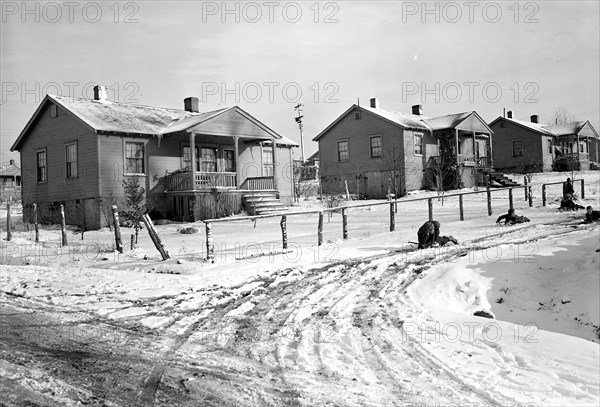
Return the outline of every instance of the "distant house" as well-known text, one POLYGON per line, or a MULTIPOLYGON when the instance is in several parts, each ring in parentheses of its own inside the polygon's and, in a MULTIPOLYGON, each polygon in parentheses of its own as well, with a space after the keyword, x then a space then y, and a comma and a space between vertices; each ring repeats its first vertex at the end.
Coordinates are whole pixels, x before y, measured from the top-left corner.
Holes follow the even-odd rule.
POLYGON ((510 110, 505 117, 499 117, 493 121, 489 125, 494 132, 494 144, 493 153, 495 167, 500 170, 511 171, 532 171, 536 172, 558 170, 577 169, 585 170, 590 168, 590 164, 598 161, 598 134, 588 121, 556 125, 540 125, 538 115, 532 115, 529 122, 513 118, 513 114, 510 110))
POLYGON ((242 211, 242 197, 258 191, 272 194, 286 204, 292 202, 292 149, 297 144, 280 135, 237 106, 203 113, 198 111, 198 98, 185 98, 183 110, 134 105, 108 101, 105 87, 95 86, 93 100, 47 95, 43 100, 11 148, 20 152, 23 169, 23 193, 24 217, 28 216, 32 204, 37 203, 42 214, 49 220, 55 220, 59 203, 65 203, 68 224, 80 224, 84 220, 88 228, 98 228, 106 224, 108 217, 103 213, 114 202, 124 209, 122 180, 126 177, 137 177, 145 190, 148 205, 156 216, 188 221, 217 217, 242 211))
POLYGON ((380 109, 376 98, 370 100, 370 107, 353 105, 313 139, 319 143, 319 153, 322 188, 324 193, 342 193, 347 186, 349 191, 368 198, 383 198, 390 193, 400 196, 411 190, 424 188, 434 189, 438 188, 449 189, 472 186, 482 182, 485 174, 491 167, 491 144, 492 131, 475 111, 436 117, 424 117, 421 104, 412 107, 412 115, 380 109))
POLYGON ((4 201, 7 200, 18 200, 21 196, 21 168, 11 159, 8 165, 0 168, 0 200, 4 201))

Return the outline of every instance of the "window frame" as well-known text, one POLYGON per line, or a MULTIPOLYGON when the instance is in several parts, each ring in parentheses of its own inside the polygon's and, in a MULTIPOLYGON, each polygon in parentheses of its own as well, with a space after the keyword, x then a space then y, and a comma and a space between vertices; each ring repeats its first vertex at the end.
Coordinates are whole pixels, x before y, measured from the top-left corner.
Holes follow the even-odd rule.
POLYGON ((48 161, 47 148, 42 148, 44 149, 39 149, 35 150, 36 174, 36 182, 39 183, 48 183, 48 161), (42 167, 39 166, 39 156, 40 152, 44 154, 44 166, 42 167), (45 169, 44 174, 44 179, 40 179, 40 168, 44 168, 45 169))
POLYGON ((349 155, 349 139, 347 138, 343 138, 345 139, 340 139, 336 140, 337 146, 337 161, 340 162, 347 162, 350 160, 349 155), (344 150, 340 150, 340 143, 345 143, 346 149, 344 150), (345 153, 346 156, 344 160, 343 158, 342 160, 341 153, 345 153))
POLYGON ((222 169, 223 172, 236 172, 236 163, 235 150, 234 148, 230 148, 224 147, 226 148, 222 148, 221 152, 222 156, 222 164, 223 168, 222 169), (232 160, 231 161, 231 170, 228 169, 227 164, 228 160, 227 159, 227 153, 231 153, 232 160))
POLYGON ((361 111, 359 110, 357 110, 353 113, 355 113, 355 120, 361 120, 361 111))
POLYGON ((146 148, 148 141, 139 139, 123 139, 123 156, 124 168, 123 166, 124 172, 123 176, 146 176, 147 166, 147 157, 146 148), (142 162, 142 172, 129 172, 128 169, 127 159, 128 161, 127 152, 127 144, 141 144, 143 149, 141 158, 142 162))
POLYGON ((261 172, 263 177, 274 177, 274 173, 273 150, 273 145, 261 145, 261 172))
POLYGON ((75 179, 79 178, 78 163, 78 141, 71 142, 65 143, 65 179, 75 179), (75 160, 69 163, 69 147, 75 146, 75 160), (74 161, 75 175, 72 175, 73 171, 69 169, 69 164, 72 164, 74 161))
POLYGON ((513 140, 512 141, 512 157, 522 157, 524 156, 523 151, 524 153, 524 140, 522 139, 515 139, 513 140), (520 143, 520 154, 518 155, 515 154, 515 143, 518 142, 520 143))
POLYGON ((383 155, 383 151, 382 134, 376 134, 369 137, 370 157, 372 158, 381 158, 383 155), (379 141, 379 145, 374 146, 372 141, 376 139, 380 140, 379 141), (379 149, 379 153, 378 155, 374 155, 374 149, 379 149))
POLYGON ((424 133, 420 133, 417 132, 413 133, 413 151, 415 156, 423 156, 423 143, 424 133), (417 146, 420 146, 419 150, 421 151, 417 152, 417 146), (417 143, 417 139, 420 139, 420 143, 417 143))
MULTIPOLYGON (((181 148, 181 169, 184 170, 187 168, 187 164, 190 160, 191 162, 191 157, 187 161, 185 158, 185 148, 190 149, 190 144, 188 143, 182 143, 181 148)), ((195 172, 199 172, 201 167, 200 164, 200 146, 197 144, 195 144, 196 156, 195 155, 196 161, 196 167, 195 172)))
POLYGON ((219 161, 218 156, 218 148, 214 146, 208 145, 200 145, 199 148, 200 172, 205 173, 214 173, 219 172, 218 161, 219 161), (214 160, 207 161, 209 160, 204 160, 203 150, 211 150, 214 154, 214 160), (209 171, 205 170, 204 166, 208 163, 214 163, 214 171, 209 171))
POLYGON ((549 155, 553 155, 554 148, 553 141, 551 137, 547 137, 547 144, 548 142, 547 153, 549 155))

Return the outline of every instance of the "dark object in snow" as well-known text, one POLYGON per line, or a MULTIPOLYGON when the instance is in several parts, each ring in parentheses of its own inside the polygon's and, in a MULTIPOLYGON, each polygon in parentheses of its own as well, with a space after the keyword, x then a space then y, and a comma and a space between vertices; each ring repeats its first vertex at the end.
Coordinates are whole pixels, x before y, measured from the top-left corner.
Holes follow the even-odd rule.
POLYGON ((477 311, 472 315, 477 316, 492 319, 494 319, 494 316, 490 313, 486 311, 477 311))
POLYGON ((519 223, 523 223, 531 221, 526 217, 524 216, 520 216, 516 215, 514 209, 509 209, 507 214, 498 217, 496 223, 500 223, 503 219, 505 224, 509 224, 513 225, 519 223))
POLYGON ((452 243, 458 245, 458 241, 452 236, 439 236, 436 241, 441 246, 443 246, 448 243, 452 243))
POLYGON ((562 201, 561 202, 559 210, 563 211, 564 210, 575 210, 584 209, 584 207, 575 203, 571 194, 566 194, 562 201))
POLYGON ((599 221, 600 219, 600 211, 594 211, 592 207, 593 206, 587 206, 586 211, 585 222, 587 223, 591 223, 595 221, 599 221))
POLYGON ((504 299, 501 297, 497 299, 496 302, 496 303, 500 304, 504 302, 504 299))
POLYGON ((439 234, 440 224, 436 221, 427 221, 420 227, 417 234, 419 243, 418 248, 422 249, 430 247, 437 241, 439 234))
POLYGON ((187 227, 189 228, 184 228, 180 230, 180 233, 183 234, 193 234, 198 233, 199 230, 195 228, 191 227, 187 227))

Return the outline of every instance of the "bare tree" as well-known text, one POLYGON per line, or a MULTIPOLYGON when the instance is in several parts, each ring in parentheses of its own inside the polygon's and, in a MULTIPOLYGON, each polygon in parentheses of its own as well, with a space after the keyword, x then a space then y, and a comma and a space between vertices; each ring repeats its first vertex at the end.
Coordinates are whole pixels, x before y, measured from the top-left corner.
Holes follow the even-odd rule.
POLYGON ((574 116, 565 108, 561 106, 554 111, 552 118, 553 124, 564 124, 574 122, 575 120, 574 116))

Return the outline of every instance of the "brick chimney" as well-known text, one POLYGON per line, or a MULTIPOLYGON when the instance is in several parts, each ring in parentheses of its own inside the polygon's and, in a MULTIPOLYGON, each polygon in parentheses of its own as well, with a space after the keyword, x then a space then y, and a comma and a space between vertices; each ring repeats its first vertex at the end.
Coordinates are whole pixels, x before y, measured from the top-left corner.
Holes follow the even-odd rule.
POLYGON ((415 115, 422 115, 423 113, 423 106, 421 105, 413 105, 412 108, 412 114, 415 115))
POLYGON ((373 108, 379 108, 379 102, 377 98, 371 98, 370 101, 370 107, 373 108))
POLYGON ((93 89, 94 93, 94 100, 99 101, 107 101, 108 99, 106 86, 99 85, 95 85, 93 89))
POLYGON ((507 111, 507 118, 512 119, 513 119, 513 112, 511 111, 507 111))
POLYGON ((539 123, 539 116, 537 115, 531 115, 530 119, 532 123, 539 123))
POLYGON ((184 110, 190 112, 199 113, 199 99, 196 97, 188 97, 184 99, 184 110))
POLYGON ((15 160, 14 159, 10 159, 9 161, 9 165, 15 165, 15 160))

